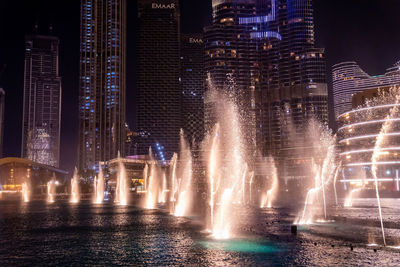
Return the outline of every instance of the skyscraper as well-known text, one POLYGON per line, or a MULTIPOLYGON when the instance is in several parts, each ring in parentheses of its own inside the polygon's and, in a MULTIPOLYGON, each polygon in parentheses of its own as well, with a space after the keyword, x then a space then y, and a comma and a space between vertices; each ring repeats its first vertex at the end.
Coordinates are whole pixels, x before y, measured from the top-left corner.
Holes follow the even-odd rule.
POLYGON ((138 86, 139 92, 138 115, 138 125, 139 131, 147 136, 142 144, 138 147, 138 153, 143 154, 147 154, 149 146, 153 146, 153 151, 158 152, 160 158, 171 157, 173 152, 179 151, 179 131, 182 126, 181 99, 182 94, 179 81, 180 75, 180 21, 179 0, 138 0, 138 14, 139 32, 138 41, 138 86))
POLYGON ((79 137, 79 171, 86 171, 94 168, 99 161, 106 161, 117 157, 119 151, 124 156, 124 151, 126 135, 125 129, 126 73, 126 0, 81 0, 81 31, 80 54, 80 92, 79 115, 80 124, 79 137))
POLYGON ((312 145, 308 141, 305 135, 305 130, 311 118, 315 118, 326 125, 328 119, 326 71, 324 49, 315 48, 312 0, 256 0, 256 16, 242 16, 239 23, 246 26, 252 41, 257 43, 257 48, 260 70, 260 95, 257 106, 259 108, 257 119, 257 134, 258 146, 264 155, 271 155, 280 160, 282 168, 286 173, 282 175, 287 178, 303 176, 298 172, 297 164, 309 156, 303 150, 308 147, 312 150, 312 145))
POLYGON ((182 98, 182 109, 183 121, 182 126, 185 134, 190 143, 194 140, 197 144, 203 140, 204 132, 204 96, 205 84, 204 61, 204 43, 202 34, 183 34, 181 37, 181 76, 182 98))
POLYGON ((61 108, 61 79, 59 75, 59 39, 53 36, 35 35, 27 35, 25 41, 25 60, 24 83, 23 112, 22 137, 22 156, 36 162, 57 167, 59 166, 60 144, 61 108))
MULTIPOLYGON (((255 1, 241 0, 212 0, 213 14, 213 21, 211 26, 205 27, 205 72, 210 81, 217 90, 223 90, 233 95, 239 107, 241 123, 246 130, 243 134, 249 151, 255 151, 256 145, 256 101, 257 89, 259 82, 259 67, 257 59, 256 42, 252 42, 250 38, 250 32, 245 25, 240 24, 241 17, 254 15, 256 11, 255 1)), ((213 103, 206 103, 206 128, 213 125, 213 118, 209 117, 208 107, 213 103)))
POLYGON ((3 156, 3 150, 4 130, 4 121, 5 103, 5 93, 4 89, 0 87, 0 158, 4 157, 3 156))
POLYGON ((390 68, 389 67, 384 75, 371 76, 361 69, 361 67, 355 62, 345 62, 339 63, 333 66, 332 73, 334 105, 335 120, 344 113, 352 110, 352 97, 357 93, 372 89, 386 89, 389 87, 400 85, 400 61, 390 68))

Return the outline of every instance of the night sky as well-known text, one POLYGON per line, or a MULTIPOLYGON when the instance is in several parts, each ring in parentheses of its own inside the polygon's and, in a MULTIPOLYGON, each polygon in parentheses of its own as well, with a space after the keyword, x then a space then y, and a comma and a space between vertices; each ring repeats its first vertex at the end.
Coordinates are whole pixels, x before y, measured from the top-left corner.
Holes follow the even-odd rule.
MULTIPOLYGON (((61 168, 71 171, 76 164, 78 133, 78 106, 79 46, 80 0, 0 0, 0 74, 4 68, 0 81, 0 85, 6 90, 6 102, 4 148, 5 156, 20 156, 22 113, 22 106, 24 55, 24 35, 33 32, 35 23, 39 25, 39 33, 48 33, 49 25, 53 25, 53 34, 60 38, 60 68, 63 92, 61 146, 61 168)), ((314 0, 314 7, 316 38, 317 46, 326 48, 328 78, 330 78, 331 66, 336 63, 347 60, 357 61, 364 70, 371 75, 382 74, 400 58, 400 1, 394 0, 314 0)), ((127 117, 128 123, 133 130, 135 125, 136 87, 135 75, 136 66, 135 62, 136 24, 136 0, 127 0, 128 37, 127 50, 127 117)), ((211 0, 181 0, 181 23, 182 33, 201 32, 203 27, 211 22, 211 0)))

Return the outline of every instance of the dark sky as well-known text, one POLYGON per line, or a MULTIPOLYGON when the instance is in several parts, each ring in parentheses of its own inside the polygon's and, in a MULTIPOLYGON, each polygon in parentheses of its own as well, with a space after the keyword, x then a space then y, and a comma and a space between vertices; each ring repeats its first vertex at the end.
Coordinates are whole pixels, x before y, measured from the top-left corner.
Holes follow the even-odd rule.
MULTIPOLYGON (((33 32, 34 24, 38 23, 40 32, 47 33, 48 26, 52 24, 54 29, 53 33, 60 37, 60 70, 63 81, 63 95, 61 149, 61 168, 71 171, 76 162, 78 131, 78 83, 79 61, 79 24, 80 0, 0 0, 0 72, 6 64, 5 71, 0 79, 0 83, 6 91, 6 103, 4 148, 5 156, 20 156, 22 113, 23 74, 24 60, 24 35, 33 32)), ((326 47, 328 78, 333 64, 346 60, 355 60, 370 74, 382 74, 390 66, 400 59, 400 17, 398 13, 400 9, 400 0, 314 0, 314 7, 317 47, 326 47)), ((128 0, 128 25, 127 96, 127 120, 132 127, 135 123, 135 103, 136 95, 135 76, 136 0, 128 0)), ((211 0, 181 0, 181 26, 183 32, 201 32, 203 26, 209 23, 211 16, 211 0)))

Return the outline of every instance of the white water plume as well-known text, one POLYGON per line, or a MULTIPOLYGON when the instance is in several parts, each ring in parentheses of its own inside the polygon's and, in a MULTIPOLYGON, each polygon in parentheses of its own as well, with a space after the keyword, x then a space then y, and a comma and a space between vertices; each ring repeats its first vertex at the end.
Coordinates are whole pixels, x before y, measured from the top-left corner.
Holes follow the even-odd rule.
POLYGON ((55 202, 56 186, 56 182, 54 178, 48 182, 47 185, 47 202, 49 203, 53 203, 55 202))
POLYGON ((361 188, 354 188, 356 189, 352 189, 349 195, 345 200, 344 205, 344 207, 352 207, 353 203, 354 194, 355 194, 361 191, 363 189, 361 188))
POLYGON ((176 202, 176 195, 178 186, 177 175, 177 163, 178 157, 177 153, 174 153, 170 163, 171 169, 171 186, 170 201, 172 204, 172 214, 175 210, 176 202))
POLYGON ((263 195, 261 199, 261 208, 268 207, 266 208, 271 208, 275 200, 278 193, 279 182, 278 178, 278 174, 275 162, 273 158, 272 157, 268 157, 265 163, 262 164, 266 165, 264 167, 266 170, 268 174, 267 179, 271 180, 271 184, 270 189, 267 190, 266 194, 263 195))
POLYGON ((177 205, 175 206, 174 215, 177 216, 185 216, 189 215, 192 203, 192 156, 189 145, 185 139, 184 134, 182 129, 180 135, 180 158, 179 163, 181 171, 180 172, 180 181, 178 189, 178 196, 177 205))
POLYGON ((147 181, 148 185, 145 187, 147 188, 146 193, 145 208, 148 209, 155 209, 158 199, 158 185, 157 181, 158 177, 158 170, 156 161, 154 159, 151 148, 149 150, 149 155, 151 163, 150 164, 150 168, 149 175, 147 181))
POLYGON ((71 191, 70 202, 73 203, 78 203, 80 200, 79 180, 78 172, 76 168, 75 168, 73 177, 71 180, 71 191))
POLYGON ((167 191, 168 193, 167 184, 167 180, 165 172, 162 172, 162 183, 161 190, 159 190, 158 204, 159 203, 166 203, 167 199, 167 191))
POLYGON ((233 203, 237 203, 245 201, 245 195, 243 182, 247 174, 245 158, 246 152, 243 139, 243 130, 241 126, 241 120, 236 103, 237 99, 236 86, 232 80, 228 81, 228 87, 221 92, 213 86, 209 78, 210 84, 206 102, 210 106, 209 115, 215 119, 216 125, 204 144, 205 148, 204 150, 208 152, 205 156, 208 167, 210 217, 210 230, 214 238, 228 238, 232 236, 232 229, 238 218, 235 217, 233 210, 233 203))
POLYGON ((27 182, 24 182, 22 185, 22 193, 23 201, 26 203, 30 201, 29 196, 30 196, 30 192, 29 187, 27 182))
MULTIPOLYGON (((371 169, 373 177, 375 182, 376 196, 378 207, 382 236, 384 245, 386 246, 386 241, 383 220, 379 190, 379 186, 377 174, 379 157, 380 157, 382 148, 385 141, 385 137, 392 127, 393 122, 392 118, 399 113, 399 109, 396 104, 390 111, 386 118, 386 120, 383 124, 379 134, 376 139, 373 153, 371 161, 372 161, 372 165, 371 169)), ((400 97, 398 94, 395 95, 396 103, 397 105, 400 101, 400 97)), ((395 91, 397 90, 392 90, 395 91)))
POLYGON ((314 187, 308 191, 301 216, 295 222, 295 224, 312 224, 315 213, 317 207, 314 203, 317 198, 318 200, 319 193, 322 192, 323 204, 322 202, 324 218, 326 219, 327 215, 326 204, 325 187, 330 183, 335 171, 335 166, 334 162, 335 158, 335 138, 328 129, 328 128, 314 120, 310 123, 308 137, 313 141, 314 151, 314 155, 311 168, 312 168, 314 176, 314 187))
POLYGON ((117 180, 115 196, 115 203, 116 203, 123 206, 127 205, 128 201, 129 192, 129 188, 127 179, 126 170, 121 158, 119 156, 118 158, 119 162, 118 163, 119 168, 118 166, 117 180))
POLYGON ((337 180, 338 175, 342 165, 342 162, 340 162, 338 166, 336 168, 334 179, 333 185, 334 187, 335 202, 337 208, 338 205, 338 199, 336 186, 337 180))
POLYGON ((104 199, 105 183, 103 172, 101 166, 99 169, 99 173, 98 177, 99 178, 95 177, 94 184, 94 201, 92 201, 96 204, 102 204, 104 199))

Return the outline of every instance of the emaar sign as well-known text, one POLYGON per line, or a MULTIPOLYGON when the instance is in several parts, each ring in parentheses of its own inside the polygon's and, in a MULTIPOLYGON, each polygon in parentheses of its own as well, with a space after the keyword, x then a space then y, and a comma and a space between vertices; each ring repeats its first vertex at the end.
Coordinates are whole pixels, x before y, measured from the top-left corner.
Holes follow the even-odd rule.
POLYGON ((152 3, 152 8, 155 9, 175 9, 175 5, 174 3, 168 4, 164 4, 152 3))
POLYGON ((202 44, 203 42, 203 40, 198 38, 191 38, 193 37, 189 38, 189 43, 196 44, 202 44))

